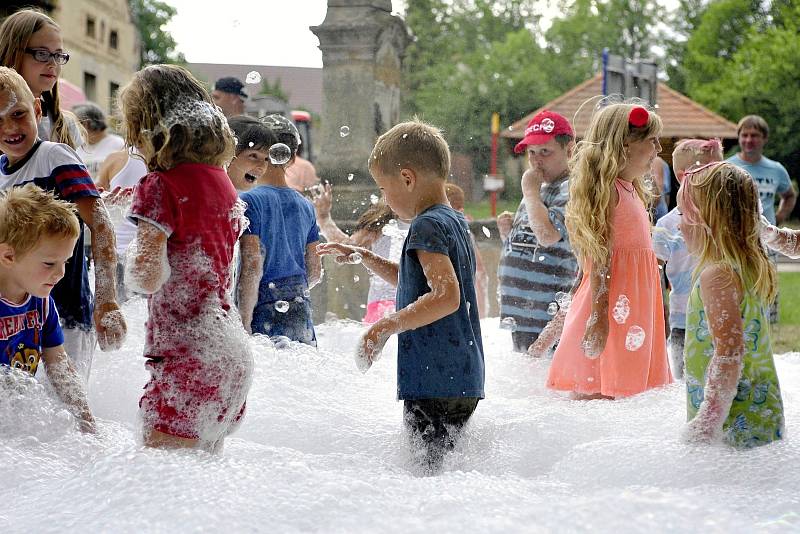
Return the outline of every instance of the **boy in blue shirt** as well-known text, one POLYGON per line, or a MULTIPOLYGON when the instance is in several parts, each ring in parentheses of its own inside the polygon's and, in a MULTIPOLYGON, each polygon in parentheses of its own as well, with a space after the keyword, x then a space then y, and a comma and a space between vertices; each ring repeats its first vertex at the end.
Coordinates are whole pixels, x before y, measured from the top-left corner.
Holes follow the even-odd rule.
POLYGON ((318 246, 319 253, 335 255, 338 261, 362 261, 369 269, 397 287, 397 311, 373 324, 362 337, 356 360, 364 370, 379 357, 386 340, 393 334, 398 334, 398 398, 404 401, 404 422, 412 444, 422 446, 424 467, 435 473, 440 467, 446 453, 453 448, 461 430, 484 395, 484 362, 478 309, 474 284, 476 265, 468 227, 465 217, 448 204, 445 187, 450 167, 449 147, 438 129, 416 120, 397 125, 379 138, 369 159, 369 169, 390 208, 402 219, 411 220, 399 265, 377 255, 366 249, 338 243, 329 243, 318 246))
POLYGON ((317 284, 321 275, 321 262, 316 250, 319 234, 314 208, 310 201, 288 186, 286 182, 285 171, 294 161, 300 141, 299 133, 291 120, 279 115, 270 115, 261 119, 262 143, 270 156, 265 171, 256 181, 256 187, 239 196, 247 205, 245 215, 251 223, 240 238, 241 268, 238 292, 240 312, 245 329, 250 333, 259 333, 275 338, 284 338, 316 346, 309 292, 310 288, 317 284))
POLYGON ((35 375, 40 361, 44 361, 46 373, 56 393, 79 421, 83 432, 94 432, 95 425, 81 380, 71 363, 64 349, 64 338, 59 322, 59 316, 51 292, 56 283, 62 278, 80 232, 79 222, 71 205, 55 198, 34 184, 8 190, 0 199, 0 366, 35 375))

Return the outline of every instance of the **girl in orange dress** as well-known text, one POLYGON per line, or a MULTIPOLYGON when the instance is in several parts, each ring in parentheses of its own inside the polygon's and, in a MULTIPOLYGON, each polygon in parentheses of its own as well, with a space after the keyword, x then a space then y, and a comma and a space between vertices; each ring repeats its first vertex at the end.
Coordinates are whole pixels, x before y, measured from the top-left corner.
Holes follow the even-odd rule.
POLYGON ((578 145, 571 163, 570 198, 566 208, 566 222, 572 246, 583 270, 583 276, 564 319, 563 331, 551 365, 547 385, 551 389, 573 392, 573 398, 613 398, 633 395, 671 382, 667 353, 659 270, 651 239, 651 225, 645 206, 649 204, 648 191, 642 177, 649 172, 651 162, 659 151, 660 118, 640 105, 630 104, 612 104, 595 112, 585 137, 578 145))

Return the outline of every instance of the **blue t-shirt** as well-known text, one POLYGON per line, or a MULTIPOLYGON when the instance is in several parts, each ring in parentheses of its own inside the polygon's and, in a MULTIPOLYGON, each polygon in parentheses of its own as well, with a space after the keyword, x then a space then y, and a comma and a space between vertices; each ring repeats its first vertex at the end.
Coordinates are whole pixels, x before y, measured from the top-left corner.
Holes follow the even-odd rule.
POLYGON ((52 297, 42 298, 28 296, 25 302, 16 305, 0 297, 0 366, 7 366, 25 371, 34 376, 38 367, 43 349, 62 345, 64 341, 63 333, 59 324, 59 317, 52 297))
POLYGON ((788 173, 782 164, 762 156, 760 160, 754 164, 746 162, 737 154, 725 160, 748 172, 757 183, 764 216, 774 225, 776 224, 775 204, 777 195, 781 195, 790 189, 791 183, 788 173))
POLYGON ((435 398, 484 397, 484 361, 479 316, 474 283, 475 257, 466 220, 460 213, 445 205, 434 205, 417 216, 412 222, 404 244, 400 264, 396 303, 398 310, 407 307, 431 290, 415 251, 420 250, 449 256, 458 280, 460 293, 460 305, 457 311, 432 323, 398 335, 398 398, 404 400, 435 398))
POLYGON ((317 225, 314 208, 310 201, 291 188, 262 185, 240 195, 241 199, 247 204, 245 215, 251 222, 243 234, 259 236, 265 255, 261 286, 287 278, 295 278, 300 277, 307 282, 305 258, 306 246, 319 240, 319 229, 317 225))

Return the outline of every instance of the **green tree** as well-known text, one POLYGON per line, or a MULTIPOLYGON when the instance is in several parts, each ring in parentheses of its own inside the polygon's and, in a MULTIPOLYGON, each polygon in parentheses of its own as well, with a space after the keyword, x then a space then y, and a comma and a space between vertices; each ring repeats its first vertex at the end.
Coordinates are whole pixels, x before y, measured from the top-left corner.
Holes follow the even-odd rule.
POLYGON ((735 122, 746 114, 762 115, 770 125, 770 138, 766 148, 767 155, 782 162, 794 178, 800 177, 800 138, 796 135, 800 128, 800 0, 772 2, 768 10, 760 5, 757 11, 752 10, 753 4, 745 0, 722 0, 710 5, 701 22, 687 43, 686 72, 689 96, 735 122))
POLYGON ((277 78, 271 83, 266 77, 262 79, 259 94, 273 96, 283 101, 288 102, 290 96, 282 86, 281 79, 277 78))
POLYGON ((129 0, 130 7, 134 22, 137 27, 141 39, 140 60, 140 67, 153 64, 165 63, 186 64, 185 56, 176 50, 177 43, 164 27, 177 12, 175 8, 162 1, 156 0, 129 0))

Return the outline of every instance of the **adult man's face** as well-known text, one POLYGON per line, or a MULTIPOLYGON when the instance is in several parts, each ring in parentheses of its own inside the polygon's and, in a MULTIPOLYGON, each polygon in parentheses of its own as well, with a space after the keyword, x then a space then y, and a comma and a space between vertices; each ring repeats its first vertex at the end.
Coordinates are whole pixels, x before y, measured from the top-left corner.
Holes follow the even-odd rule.
POLYGON ((244 103, 241 97, 234 94, 218 90, 214 90, 212 93, 212 98, 215 104, 220 107, 223 113, 226 117, 230 117, 243 114, 244 110, 244 103))
POLYGON ((761 157, 763 152, 763 149, 767 141, 767 139, 761 131, 752 127, 743 127, 740 131, 738 137, 739 146, 741 150, 748 159, 757 159, 761 157))
POLYGON ((552 182, 561 177, 567 172, 568 168, 569 151, 573 143, 571 142, 565 147, 563 147, 553 138, 543 144, 533 145, 528 145, 526 149, 528 160, 531 168, 536 171, 541 175, 544 182, 552 182))

